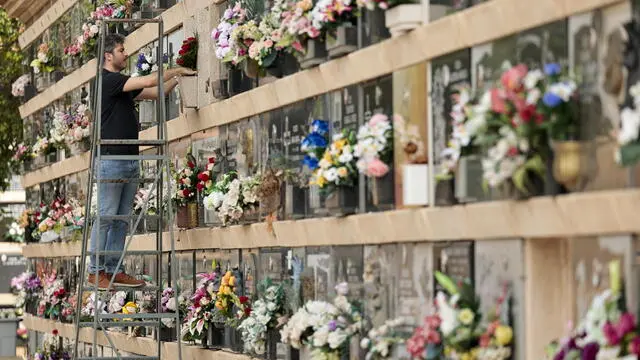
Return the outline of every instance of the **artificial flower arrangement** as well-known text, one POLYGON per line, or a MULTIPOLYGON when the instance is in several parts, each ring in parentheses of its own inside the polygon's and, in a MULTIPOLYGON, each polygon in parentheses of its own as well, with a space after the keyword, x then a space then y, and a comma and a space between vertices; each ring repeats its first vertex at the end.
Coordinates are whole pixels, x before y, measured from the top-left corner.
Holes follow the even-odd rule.
POLYGON ((217 293, 220 286, 221 277, 218 270, 214 270, 213 272, 205 274, 199 274, 200 280, 198 285, 191 299, 191 304, 188 308, 187 316, 184 318, 183 327, 181 332, 185 341, 201 340, 206 337, 206 332, 211 325, 214 319, 215 305, 217 293))
POLYGON ((561 360, 577 359, 592 360, 637 359, 640 355, 640 332, 634 315, 626 309, 620 274, 620 261, 614 261, 609 264, 610 288, 595 296, 586 314, 577 327, 559 341, 553 341, 546 349, 548 359, 561 360))
POLYGON ((507 324, 508 308, 503 306, 506 299, 506 291, 498 300, 495 313, 484 318, 479 310, 480 302, 469 281, 465 281, 457 285, 449 277, 437 271, 435 275, 437 281, 447 293, 448 297, 442 292, 438 292, 435 302, 437 309, 436 314, 427 317, 422 327, 417 328, 413 335, 407 342, 407 349, 415 359, 432 359, 445 357, 449 359, 509 359, 512 353, 513 329, 507 324))
POLYGON ((258 293, 261 294, 259 298, 253 301, 247 318, 242 321, 238 328, 242 333, 245 352, 252 354, 261 355, 265 353, 268 341, 267 336, 267 332, 277 330, 286 322, 287 318, 286 296, 284 284, 275 284, 271 279, 267 278, 258 285, 258 293))
POLYGON ((38 311, 40 316, 52 319, 58 319, 62 309, 62 303, 66 300, 67 294, 64 285, 63 279, 57 277, 57 272, 53 271, 50 275, 45 278, 43 289, 43 297, 41 300, 40 307, 44 309, 38 311))
POLYGON ((207 160, 207 164, 205 165, 203 170, 197 175, 198 181, 196 185, 198 191, 203 192, 204 196, 209 195, 214 184, 214 179, 213 170, 216 164, 216 157, 209 157, 207 160))
POLYGON ((66 146, 66 137, 69 129, 69 125, 72 121, 69 113, 62 111, 56 111, 53 116, 52 125, 53 125, 49 133, 49 143, 53 145, 54 147, 62 149, 66 146))
POLYGON ((183 207, 190 203, 193 203, 197 201, 197 193, 198 191, 196 186, 198 182, 198 178, 197 177, 200 172, 200 168, 198 167, 194 157, 188 153, 185 166, 178 171, 176 175, 176 191, 173 197, 174 202, 178 207, 183 207))
POLYGON ((157 200, 155 188, 152 192, 150 186, 146 188, 145 187, 139 188, 134 197, 134 209, 133 207, 134 214, 138 214, 142 213, 150 215, 154 215, 157 214, 156 203, 157 200))
POLYGON ((371 329, 367 332, 367 336, 362 338, 360 345, 361 348, 366 351, 365 358, 369 360, 387 359, 392 357, 394 347, 405 343, 409 337, 407 333, 406 328, 411 322, 407 319, 401 317, 399 318, 387 320, 384 324, 376 328, 371 329))
MULTIPOLYGON (((236 43, 237 35, 233 35, 239 27, 245 24, 247 17, 247 12, 242 6, 241 2, 236 2, 234 6, 225 10, 219 24, 212 32, 211 37, 215 44, 216 52, 216 58, 220 59, 223 63, 227 63, 233 66, 239 66, 248 54, 247 47, 243 44, 236 43)), ((249 32, 245 30, 244 32, 249 32)))
POLYGON ((300 54, 302 50, 301 45, 292 34, 285 32, 281 25, 281 15, 272 11, 263 16, 258 25, 259 37, 252 42, 248 49, 248 54, 249 58, 257 62, 258 66, 263 69, 267 69, 271 67, 283 56, 288 53, 296 54, 300 54))
POLYGON ((12 90, 11 92, 14 97, 21 97, 25 95, 25 86, 29 84, 31 82, 29 74, 23 74, 14 81, 12 85, 12 90))
POLYGON ((33 153, 34 157, 48 155, 54 153, 56 150, 56 148, 50 140, 46 137, 42 137, 38 136, 32 148, 33 153))
POLYGON ((370 120, 359 128, 357 135, 357 142, 353 150, 353 155, 358 159, 356 163, 358 171, 368 177, 376 178, 380 178, 386 175, 389 171, 389 166, 393 161, 393 131, 391 123, 386 115, 382 114, 374 114, 370 120))
MULTIPOLYGON (((176 298, 176 291, 172 287, 168 287, 163 290, 161 297, 161 309, 163 313, 174 313, 178 310, 181 319, 185 319, 188 312, 188 306, 187 297, 181 294, 176 298)), ((164 318, 160 320, 165 328, 176 328, 176 323, 174 318, 164 318)))
POLYGON ((68 323, 72 323, 75 318, 75 311, 77 303, 77 295, 76 294, 69 296, 62 301, 60 315, 59 317, 61 322, 68 323))
POLYGON ((324 153, 318 163, 318 167, 313 174, 310 183, 316 185, 327 194, 333 193, 337 188, 344 187, 353 187, 357 184, 358 178, 358 173, 354 151, 356 144, 356 136, 354 132, 345 131, 341 133, 335 134, 331 143, 325 150, 324 153))
POLYGON ((45 218, 48 211, 46 204, 41 203, 39 207, 35 209, 25 209, 21 214, 18 220, 19 226, 25 230, 25 242, 36 242, 40 239, 41 235, 39 230, 39 226, 42 220, 45 218))
POLYGON ((57 329, 55 329, 50 333, 45 333, 41 348, 34 352, 33 356, 33 360, 71 360, 71 348, 70 343, 64 341, 60 341, 58 337, 59 333, 57 329))
POLYGON ((349 288, 347 283, 341 283, 336 286, 337 295, 332 303, 321 301, 309 301, 295 312, 280 332, 282 343, 290 345, 298 350, 305 346, 311 350, 311 358, 338 358, 349 349, 349 345, 352 337, 362 331, 362 318, 359 305, 347 299, 349 288))
POLYGON ((197 63, 198 43, 198 39, 195 37, 189 37, 182 42, 181 48, 178 53, 179 55, 176 61, 176 64, 193 70, 197 70, 197 63))
POLYGON ((615 156, 616 162, 624 166, 632 166, 640 160, 640 141, 639 137, 640 131, 640 81, 629 88, 630 101, 627 101, 621 111, 620 116, 621 121, 619 130, 615 131, 616 138, 619 146, 615 156))
POLYGON ((15 152, 11 159, 15 166, 20 165, 18 164, 26 163, 30 161, 35 157, 29 145, 24 143, 20 143, 15 146, 15 152))
POLYGON ((350 0, 320 0, 315 3, 310 15, 311 17, 314 28, 319 29, 321 33, 323 32, 328 36, 335 36, 335 32, 337 28, 343 25, 354 25, 357 23, 357 19, 361 14, 360 4, 356 1, 355 3, 350 0))
POLYGON ((18 225, 18 223, 14 221, 10 225, 4 237, 5 241, 14 242, 24 242, 24 229, 18 225))
POLYGON ((42 289, 42 283, 39 277, 33 271, 26 271, 12 278, 10 284, 13 293, 17 293, 19 298, 26 310, 32 313, 35 312, 39 299, 39 294, 42 289))
POLYGON ((41 43, 38 48, 37 52, 36 57, 30 64, 35 74, 45 73, 49 73, 53 72, 56 68, 55 60, 55 54, 52 48, 52 46, 47 43, 41 43))
POLYGON ((143 76, 149 75, 153 72, 157 71, 157 66, 155 58, 149 53, 141 51, 138 55, 135 68, 135 72, 132 75, 132 77, 143 76))
POLYGON ((237 295, 241 292, 242 284, 242 276, 238 269, 227 270, 221 279, 219 288, 216 295, 215 304, 216 311, 224 318, 226 319, 225 323, 233 328, 238 328, 239 324, 249 316, 252 310, 249 298, 243 295, 237 295))
POLYGON ((209 193, 203 200, 204 205, 207 210, 213 210, 217 212, 220 219, 224 225, 238 221, 249 212, 257 209, 259 205, 258 191, 260 184, 260 176, 239 177, 236 171, 231 171, 220 178, 212 187, 208 189, 209 193))
POLYGON ((96 299, 96 292, 91 292, 89 296, 84 300, 80 315, 80 321, 92 321, 94 318, 96 313, 99 315, 107 314, 107 307, 109 300, 107 300, 103 297, 99 296, 96 299))
POLYGON ((324 120, 314 119, 311 125, 310 132, 301 142, 301 149, 305 154, 303 161, 304 166, 313 171, 319 168, 319 161, 322 159, 328 144, 328 139, 329 125, 327 121, 324 120))
POLYGON ((87 105, 81 103, 75 105, 70 113, 70 118, 68 118, 68 130, 65 137, 65 140, 68 145, 78 144, 77 143, 90 141, 91 133, 91 112, 87 105))

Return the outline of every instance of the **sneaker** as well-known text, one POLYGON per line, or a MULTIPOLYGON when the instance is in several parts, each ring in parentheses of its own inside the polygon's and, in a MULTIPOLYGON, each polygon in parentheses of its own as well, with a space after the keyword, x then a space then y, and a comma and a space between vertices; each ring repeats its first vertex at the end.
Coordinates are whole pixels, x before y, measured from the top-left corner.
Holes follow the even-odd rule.
MULTIPOLYGON (((98 276, 98 282, 97 280, 99 290, 108 290, 109 288, 109 284, 110 280, 107 274, 103 271, 99 271, 98 276)), ((96 274, 92 273, 88 275, 87 283, 88 281, 89 286, 95 286, 95 275, 96 274)))
POLYGON ((138 280, 133 277, 122 272, 117 274, 116 275, 114 281, 114 285, 124 287, 140 287, 146 284, 144 280, 138 280))

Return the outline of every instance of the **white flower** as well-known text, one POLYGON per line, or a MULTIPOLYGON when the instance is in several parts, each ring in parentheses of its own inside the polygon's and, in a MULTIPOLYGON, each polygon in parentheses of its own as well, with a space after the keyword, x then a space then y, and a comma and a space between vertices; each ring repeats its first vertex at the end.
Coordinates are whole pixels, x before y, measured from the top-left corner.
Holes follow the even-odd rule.
POLYGON ((150 64, 144 63, 141 65, 141 69, 144 71, 145 71, 149 70, 150 66, 148 65, 150 64))
POLYGON ((624 145, 630 142, 637 140, 638 138, 640 127, 640 114, 636 111, 629 108, 624 108, 621 112, 620 116, 621 118, 621 128, 618 135, 618 142, 620 145, 624 145))
POLYGON ((539 88, 535 88, 530 90, 528 94, 527 93, 526 103, 530 105, 534 105, 537 104, 541 96, 541 92, 539 88))
POLYGON ((329 330, 327 326, 324 326, 314 332, 313 335, 313 346, 316 347, 322 347, 326 345, 328 341, 329 336, 329 330))
POLYGON ((340 329, 336 329, 336 330, 330 333, 328 337, 328 341, 330 349, 336 349, 340 347, 345 341, 348 337, 348 335, 345 331, 340 329))
POLYGON ((338 178, 338 174, 337 169, 334 168, 330 168, 324 172, 324 177, 330 182, 335 182, 338 178))
POLYGON ((526 88, 526 89, 531 90, 534 88, 543 77, 544 76, 541 70, 537 69, 536 70, 532 70, 528 72, 524 79, 524 84, 526 88))

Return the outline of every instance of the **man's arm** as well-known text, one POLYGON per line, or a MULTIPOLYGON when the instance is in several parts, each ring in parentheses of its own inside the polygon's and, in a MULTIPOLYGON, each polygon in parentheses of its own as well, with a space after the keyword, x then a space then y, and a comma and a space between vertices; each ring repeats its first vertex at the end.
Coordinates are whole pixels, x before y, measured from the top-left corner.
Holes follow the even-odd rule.
MULTIPOLYGON (((156 100, 159 98, 158 93, 158 87, 147 88, 143 89, 141 93, 137 96, 136 96, 135 100, 156 100)), ((164 82, 164 96, 166 96, 175 88, 178 83, 177 79, 174 78, 164 82)))
MULTIPOLYGON (((134 77, 130 77, 126 82, 122 90, 123 92, 127 92, 154 87, 158 85, 158 76, 155 72, 146 76, 134 77)), ((191 75, 195 75, 196 71, 182 67, 175 67, 177 68, 168 69, 164 71, 163 80, 166 82, 176 76, 191 75)))

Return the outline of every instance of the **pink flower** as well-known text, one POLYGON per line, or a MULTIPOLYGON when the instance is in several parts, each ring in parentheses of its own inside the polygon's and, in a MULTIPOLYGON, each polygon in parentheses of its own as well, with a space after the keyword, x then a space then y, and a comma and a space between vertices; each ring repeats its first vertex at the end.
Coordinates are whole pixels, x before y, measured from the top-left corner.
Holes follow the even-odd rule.
POLYGON ((617 329, 609 322, 607 322, 603 327, 603 332, 609 346, 614 346, 619 344, 621 340, 621 338, 618 334, 617 329))
POLYGON ((503 91, 499 89, 494 88, 490 90, 491 100, 491 110, 497 113, 504 114, 507 112, 506 107, 506 103, 504 99, 504 93, 503 91))
POLYGON ((383 162, 379 159, 377 158, 372 159, 367 165, 367 167, 366 171, 368 176, 371 176, 379 178, 384 176, 385 175, 389 172, 389 167, 383 162))
POLYGON ((521 89, 522 85, 522 81, 526 75, 528 71, 527 65, 521 64, 508 70, 502 74, 501 79, 501 84, 505 89, 513 91, 517 91, 521 89))
POLYGON ((637 356, 640 356, 640 336, 636 336, 630 341, 628 349, 629 353, 633 354, 637 356))
POLYGON ((430 329, 438 329, 441 323, 441 319, 436 315, 430 315, 425 318, 425 322, 430 329))
POLYGON ((369 125, 371 126, 375 126, 379 124, 388 122, 388 116, 387 116, 383 114, 376 114, 372 116, 372 117, 369 121, 369 125))
POLYGON ((440 335, 437 331, 433 330, 431 330, 427 336, 426 339, 427 343, 432 344, 439 344, 441 341, 440 335))
POLYGON ((630 313, 626 312, 626 313, 622 314, 618 322, 617 326, 617 333, 620 338, 622 338, 627 334, 632 331, 636 328, 635 319, 634 315, 630 313))

